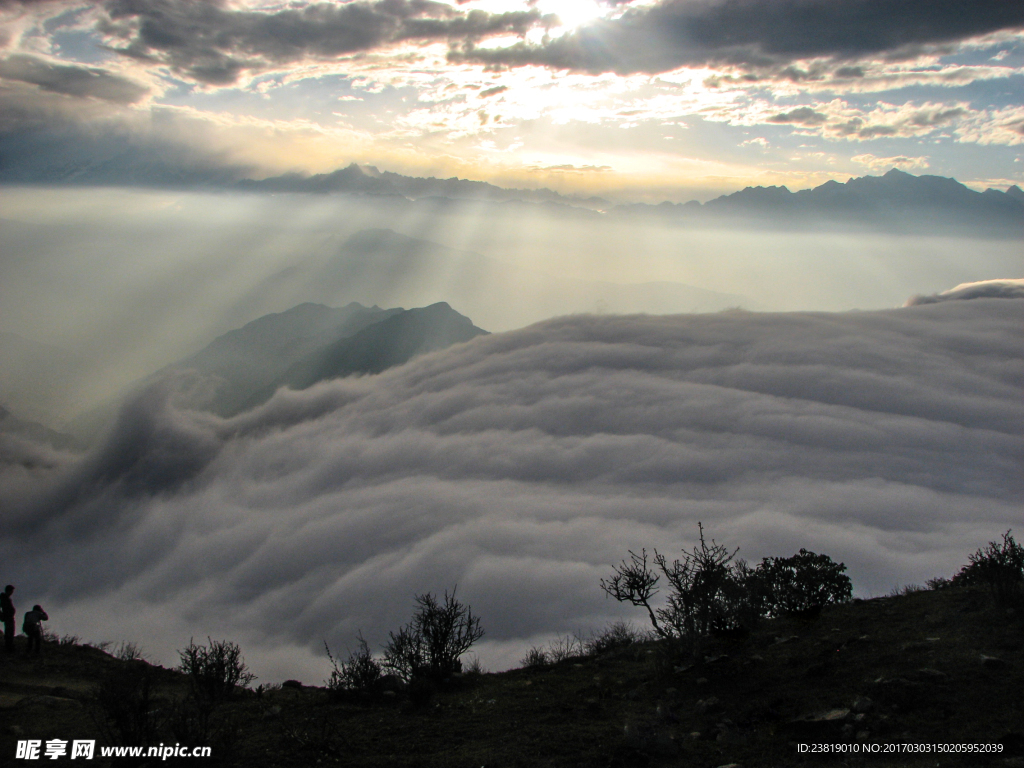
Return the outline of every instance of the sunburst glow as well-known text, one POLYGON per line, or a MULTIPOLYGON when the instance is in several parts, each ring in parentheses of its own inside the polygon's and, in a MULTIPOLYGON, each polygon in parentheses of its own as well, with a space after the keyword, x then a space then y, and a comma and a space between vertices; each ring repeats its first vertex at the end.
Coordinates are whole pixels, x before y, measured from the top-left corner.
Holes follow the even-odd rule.
POLYGON ((606 11, 603 7, 593 0, 547 0, 539 4, 544 13, 552 13, 557 16, 563 28, 568 29, 575 29, 598 18, 606 11))

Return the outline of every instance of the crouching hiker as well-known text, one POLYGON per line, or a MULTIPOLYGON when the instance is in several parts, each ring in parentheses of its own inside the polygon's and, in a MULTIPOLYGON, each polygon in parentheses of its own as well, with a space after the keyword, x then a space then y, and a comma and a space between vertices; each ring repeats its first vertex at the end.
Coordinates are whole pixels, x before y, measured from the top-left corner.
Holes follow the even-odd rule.
POLYGON ((27 653, 31 654, 33 651, 37 654, 41 653, 42 632, 41 622, 48 620, 48 616, 39 604, 33 606, 33 610, 28 612, 24 616, 23 625, 22 629, 28 637, 27 653))

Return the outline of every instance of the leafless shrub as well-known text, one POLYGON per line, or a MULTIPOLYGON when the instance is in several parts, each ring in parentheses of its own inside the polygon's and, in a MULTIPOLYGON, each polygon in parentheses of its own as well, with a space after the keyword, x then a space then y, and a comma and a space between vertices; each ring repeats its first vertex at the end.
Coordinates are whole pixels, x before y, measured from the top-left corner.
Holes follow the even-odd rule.
POLYGON ((339 661, 334 658, 328 645, 324 642, 326 651, 333 668, 330 677, 326 682, 327 689, 332 695, 347 691, 370 692, 383 675, 381 664, 373 655, 366 640, 359 633, 357 650, 348 653, 347 660, 339 661))
POLYGON ((140 647, 135 642, 122 642, 112 655, 117 659, 124 662, 139 661, 143 659, 140 647))
POLYGON ((190 694, 196 701, 218 703, 230 697, 237 687, 248 687, 256 676, 249 672, 238 645, 229 641, 214 641, 208 637, 209 646, 197 645, 191 640, 187 647, 179 651, 180 663, 179 670, 187 676, 190 694))
POLYGON ((454 589, 450 595, 446 591, 442 603, 431 592, 416 596, 417 608, 410 623, 395 633, 389 633, 390 638, 384 649, 384 666, 408 681, 418 678, 427 678, 434 681, 443 681, 462 669, 460 658, 484 634, 479 618, 473 615, 470 607, 457 601, 454 589))
POLYGON ((1002 536, 1002 543, 992 541, 984 548, 977 551, 969 557, 970 562, 959 571, 951 580, 954 585, 962 585, 985 584, 991 589, 993 596, 998 604, 1009 607, 1024 607, 1024 547, 1016 542, 1008 529, 1002 536))
POLYGON ((529 669, 547 666, 550 662, 547 652, 542 647, 534 646, 529 649, 524 657, 520 661, 520 667, 529 669))
POLYGON ((585 655, 594 656, 611 651, 619 650, 649 639, 648 635, 628 622, 624 621, 617 621, 591 636, 584 644, 585 655))

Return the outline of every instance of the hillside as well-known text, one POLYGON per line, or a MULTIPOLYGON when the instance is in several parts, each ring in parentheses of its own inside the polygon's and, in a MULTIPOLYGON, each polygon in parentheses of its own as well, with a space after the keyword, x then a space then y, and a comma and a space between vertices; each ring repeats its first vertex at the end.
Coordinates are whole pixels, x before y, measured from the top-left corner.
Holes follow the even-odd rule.
MULTIPOLYGON (((936 591, 916 591, 829 607, 815 620, 787 618, 764 622, 747 640, 714 640, 697 665, 672 656, 658 643, 633 643, 547 665, 499 673, 458 675, 444 690, 412 696, 400 691, 360 698, 332 699, 324 688, 269 680, 220 707, 200 743, 213 749, 212 765, 265 766, 710 766, 739 765, 745 768, 791 766, 1024 766, 1024 711, 1019 693, 1024 687, 1023 616, 996 607, 988 592, 972 588, 947 588, 936 591), (868 745, 995 745, 996 754, 799 754, 798 743, 829 743, 862 750, 868 745)), ((0 736, 0 753, 13 756, 17 739, 97 739, 99 747, 112 745, 118 729, 103 731, 97 724, 107 722, 92 693, 100 685, 146 676, 152 686, 152 744, 181 742, 167 723, 172 700, 185 695, 185 679, 177 672, 119 660, 96 648, 67 641, 46 643, 42 660, 29 661, 20 654, 0 665, 0 708, 8 725, 0 736)))

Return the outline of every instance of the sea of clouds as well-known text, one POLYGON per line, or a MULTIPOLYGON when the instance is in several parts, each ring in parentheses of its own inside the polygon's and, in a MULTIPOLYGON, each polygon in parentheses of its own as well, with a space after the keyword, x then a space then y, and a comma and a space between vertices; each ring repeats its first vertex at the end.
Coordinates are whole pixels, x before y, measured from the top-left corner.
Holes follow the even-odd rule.
POLYGON ((810 548, 846 563, 857 595, 878 595, 900 585, 954 573, 972 551, 1020 522, 1024 489, 1024 304, 1013 291, 970 291, 954 298, 884 311, 837 313, 726 313, 666 316, 570 316, 476 339, 375 376, 325 382, 302 392, 283 390, 264 406, 227 420, 191 408, 207 385, 187 376, 165 379, 126 404, 108 440, 83 457, 7 440, 0 484, 3 502, 0 579, 17 584, 21 607, 41 601, 50 613, 52 629, 90 639, 137 640, 149 657, 170 665, 191 636, 236 639, 265 683, 295 677, 316 685, 328 674, 322 641, 343 652, 361 631, 375 647, 410 616, 414 594, 453 588, 481 618, 487 634, 479 649, 485 668, 513 666, 528 646, 568 632, 596 629, 617 617, 640 615, 605 598, 598 583, 630 549, 655 548, 669 554, 694 545, 700 520, 708 534, 750 560, 810 548))

